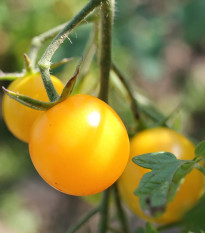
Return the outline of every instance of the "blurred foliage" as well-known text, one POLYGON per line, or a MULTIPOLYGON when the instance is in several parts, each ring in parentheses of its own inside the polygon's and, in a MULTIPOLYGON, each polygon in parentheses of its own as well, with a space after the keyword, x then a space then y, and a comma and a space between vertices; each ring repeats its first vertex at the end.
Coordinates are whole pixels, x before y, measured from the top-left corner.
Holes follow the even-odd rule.
POLYGON ((190 211, 186 214, 183 221, 186 226, 183 232, 192 231, 195 233, 202 233, 202 230, 205 230, 204 214, 205 212, 205 196, 203 196, 195 207, 190 211))
MULTIPOLYGON (((150 102, 143 95, 151 99, 154 104, 165 116, 178 108, 174 117, 170 119, 169 124, 195 138, 196 141, 204 139, 205 95, 205 7, 205 0, 149 0, 141 1, 131 0, 127 1, 117 0, 116 5, 113 41, 113 59, 128 79, 137 98, 144 106, 148 106, 150 102)), ((35 36, 69 20, 77 13, 88 0, 0 0, 0 70, 7 72, 14 72, 23 70, 23 54, 28 52, 31 40, 35 36)), ((18 191, 22 180, 32 177, 42 182, 33 167, 29 158, 27 145, 18 141, 8 132, 2 118, 2 114, 0 109, 0 232, 9 233, 38 233, 42 232, 53 233, 55 228, 47 228, 40 217, 27 206, 23 204, 22 197, 18 191)), ((57 51, 52 61, 58 61, 65 57, 80 57, 92 27, 91 25, 83 25, 70 34, 70 40, 66 40, 57 51)), ((116 81, 116 77, 112 74, 110 93, 110 103, 120 115, 128 128, 137 127, 129 106, 125 101, 127 94, 120 83, 116 81)), ((75 92, 90 93, 96 95, 98 88, 98 78, 99 74, 96 60, 94 60, 89 73, 75 92)), ((78 58, 73 61, 54 70, 52 72, 61 78, 64 82, 73 75, 78 58)), ((39 56, 40 57, 50 41, 42 47, 39 56)), ((151 107, 144 107, 144 111, 153 111, 151 107)), ((195 217, 186 215, 187 222, 195 217)), ((196 217, 194 223, 198 224, 201 218, 196 217)), ((156 110, 155 114, 158 118, 163 117, 156 110)), ((0 85, 8 86, 8 82, 1 82, 0 85)), ((0 90, 0 101, 3 94, 0 90)))

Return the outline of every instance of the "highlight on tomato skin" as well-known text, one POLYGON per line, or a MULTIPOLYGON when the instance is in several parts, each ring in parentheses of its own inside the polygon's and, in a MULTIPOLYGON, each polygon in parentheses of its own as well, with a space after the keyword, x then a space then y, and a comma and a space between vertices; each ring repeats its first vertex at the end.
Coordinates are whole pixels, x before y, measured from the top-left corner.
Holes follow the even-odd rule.
MULTIPOLYGON (((34 122, 43 112, 39 110, 32 109, 16 101, 5 94, 3 98, 2 106, 3 116, 5 122, 8 128, 13 135, 19 139, 25 142, 29 141, 30 130, 34 122)), ((25 77, 19 78, 14 81, 9 85, 8 89, 14 92, 18 92, 38 100, 44 101, 48 101, 47 94, 43 82, 39 73, 36 73, 25 77)), ((59 79, 51 75, 51 79, 59 95, 63 91, 64 85, 59 79)))
POLYGON ((41 115, 33 125, 29 141, 29 149, 31 158, 34 165, 38 172, 46 182, 58 190, 71 195, 83 196, 98 193, 106 189, 114 183, 121 175, 127 163, 129 155, 129 140, 126 129, 120 118, 109 105, 95 97, 82 94, 71 96, 62 102, 53 107, 41 115))
POLYGON ((139 201, 139 197, 133 194, 137 188, 139 184, 141 179, 145 173, 150 172, 150 170, 138 166, 132 162, 132 157, 143 154, 161 151, 166 151, 174 154, 178 159, 187 160, 191 160, 195 157, 194 152, 195 147, 187 138, 177 132, 167 128, 161 127, 157 127, 159 128, 148 129, 137 134, 131 139, 130 146, 130 155, 128 163, 122 175, 118 181, 118 186, 122 197, 130 209, 137 215, 145 220, 157 223, 163 224, 167 224, 178 221, 183 217, 185 213, 195 205, 201 196, 203 192, 204 186, 204 177, 202 173, 195 169, 188 174, 185 178, 182 184, 176 194, 174 200, 169 203, 166 210, 162 216, 156 218, 150 217, 144 213, 140 206, 139 201))

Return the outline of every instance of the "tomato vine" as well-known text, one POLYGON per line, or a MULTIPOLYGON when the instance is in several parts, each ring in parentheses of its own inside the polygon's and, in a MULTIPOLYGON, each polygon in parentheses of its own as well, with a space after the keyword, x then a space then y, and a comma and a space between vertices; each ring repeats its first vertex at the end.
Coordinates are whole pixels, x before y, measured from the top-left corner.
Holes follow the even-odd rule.
MULTIPOLYGON (((138 131, 157 126, 163 126, 168 127, 167 122, 173 115, 165 116, 151 106, 143 105, 133 92, 132 88, 118 67, 113 61, 112 56, 112 39, 114 11, 115 0, 90 0, 76 16, 68 22, 46 32, 33 38, 28 56, 24 54, 25 60, 25 69, 20 73, 6 74, 2 72, 0 75, 0 80, 18 81, 40 73, 49 101, 45 102, 41 99, 35 99, 35 96, 30 96, 11 88, 3 88, 7 96, 4 98, 11 98, 29 107, 43 111, 47 111, 41 119, 37 121, 30 137, 30 154, 32 154, 34 162, 43 175, 44 171, 35 160, 35 156, 40 154, 43 147, 47 142, 47 131, 44 135, 44 139, 36 136, 42 126, 42 122, 45 122, 51 112, 49 109, 56 109, 64 104, 67 99, 69 99, 78 75, 79 80, 76 85, 76 89, 80 91, 83 79, 89 71, 90 66, 95 54, 98 61, 100 72, 100 84, 98 98, 108 104, 110 76, 112 70, 121 82, 128 95, 131 108, 136 123, 133 132, 128 132, 132 136, 138 131), (83 54, 85 60, 80 68, 82 61, 78 64, 74 74, 67 83, 61 93, 57 89, 50 75, 50 70, 54 67, 70 61, 70 58, 63 60, 56 64, 51 64, 52 57, 59 47, 75 28, 86 22, 93 23, 93 28, 83 54), (36 60, 39 51, 44 42, 56 36, 49 45, 40 59, 36 68, 36 60), (41 138, 41 149, 38 148, 38 142, 37 138, 41 138), (145 123, 145 118, 149 118, 149 124, 145 123), (33 152, 36 148, 37 152, 33 152)), ((136 181, 132 188, 132 193, 126 185, 130 183, 126 180, 123 190, 128 190, 128 195, 130 200, 138 198, 143 210, 149 210, 150 218, 143 213, 138 214, 150 221, 156 222, 155 214, 159 209, 162 216, 168 204, 173 198, 180 186, 184 177, 194 169, 196 169, 205 174, 204 169, 201 163, 205 154, 205 143, 203 142, 197 146, 195 153, 197 158, 187 161, 175 158, 174 151, 168 151, 164 149, 157 148, 159 151, 141 151, 142 155, 137 156, 133 159, 134 163, 130 160, 131 166, 139 165, 135 170, 141 171, 142 167, 153 170, 149 173, 144 175, 134 196, 133 190, 137 183, 136 181), (156 166, 156 161, 161 165, 156 166), (153 195, 153 190, 157 191, 153 195)), ((95 214, 99 214, 100 218, 98 228, 98 233, 105 233, 110 229, 109 222, 110 198, 112 193, 121 228, 121 232, 126 233, 130 233, 128 221, 122 205, 120 196, 117 184, 115 183, 103 192, 100 204, 81 219, 71 228, 66 231, 66 233, 74 233, 95 214)), ((147 224, 145 229, 137 229, 141 232, 157 232, 169 227, 180 224, 180 220, 183 216, 178 217, 173 225, 168 223, 171 221, 160 221, 169 224, 155 229, 151 224, 147 224)), ((46 162, 43 166, 48 165, 53 154, 46 153, 51 157, 47 159, 44 158, 46 162)), ((46 181, 51 174, 53 169, 53 163, 51 162, 51 168, 46 176, 46 181)), ((52 128, 53 119, 44 128, 52 128)), ((50 135, 58 135, 59 131, 55 131, 50 135)), ((26 138, 21 140, 28 141, 28 132, 26 138)), ((51 185, 58 188, 56 184, 51 182, 51 185)), ((63 124, 68 125, 73 122, 66 122, 63 124)), ((104 143, 101 149, 105 148, 104 143)), ((54 140, 58 141, 57 136, 54 140)), ((83 146, 79 143, 78 147, 83 146)), ((153 140, 157 138, 156 134, 153 140)), ((199 194, 196 199, 199 200, 199 194)), ((70 143, 66 142, 66 146, 70 143)), ((120 154, 120 150, 116 151, 120 154)), ((186 151, 187 154, 191 151, 186 151)))

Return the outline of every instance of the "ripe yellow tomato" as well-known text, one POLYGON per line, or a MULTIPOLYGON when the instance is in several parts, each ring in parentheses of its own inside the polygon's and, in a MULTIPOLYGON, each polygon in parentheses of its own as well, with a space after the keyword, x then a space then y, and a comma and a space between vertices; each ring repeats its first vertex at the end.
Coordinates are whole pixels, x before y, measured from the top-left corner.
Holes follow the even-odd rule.
MULTIPOLYGON (((13 134, 15 136, 19 139, 28 143, 31 126, 38 116, 42 114, 42 111, 32 109, 18 102, 6 95, 4 95, 2 104, 3 116, 6 124, 9 129, 13 134)), ((35 99, 43 101, 48 101, 48 98, 40 74, 36 73, 38 74, 34 74, 20 78, 19 78, 14 81, 9 85, 8 90, 22 94, 26 95, 35 99)), ((59 95, 63 89, 64 85, 60 80, 53 76, 50 77, 59 95)))
POLYGON ((143 175, 151 170, 149 170, 138 166, 132 162, 132 158, 135 156, 147 153, 162 151, 172 152, 178 159, 185 160, 192 160, 194 157, 194 145, 186 138, 182 135, 172 130, 167 128, 160 127, 146 130, 139 133, 134 137, 132 139, 130 145, 130 155, 128 163, 126 168, 119 180, 118 185, 122 196, 125 201, 132 211, 142 218, 146 220, 158 223, 164 224, 174 222, 180 220, 187 211, 196 204, 202 193, 203 189, 204 181, 204 177, 202 173, 195 169, 186 176, 183 183, 178 190, 174 199, 171 203, 169 203, 166 210, 164 214, 158 218, 148 217, 142 210, 139 203, 139 198, 133 193, 137 188, 143 175))
POLYGON ((129 156, 129 140, 126 129, 119 116, 115 113, 111 107, 102 101, 95 97, 81 94, 71 96, 64 101, 58 104, 42 114, 33 125, 29 142, 29 150, 34 166, 45 181, 52 186, 61 191, 68 194, 81 196, 94 194, 103 191, 115 182, 122 173, 127 163, 129 156))

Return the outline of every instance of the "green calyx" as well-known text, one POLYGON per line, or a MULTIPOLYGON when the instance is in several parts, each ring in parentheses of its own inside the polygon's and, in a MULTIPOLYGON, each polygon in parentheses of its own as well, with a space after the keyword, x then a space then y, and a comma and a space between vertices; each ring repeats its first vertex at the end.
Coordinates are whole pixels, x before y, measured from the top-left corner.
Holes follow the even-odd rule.
MULTIPOLYGON (((71 78, 67 83, 64 88, 61 94, 56 101, 46 102, 31 98, 31 97, 18 93, 11 91, 2 86, 2 88, 5 94, 7 94, 7 95, 20 103, 33 109, 44 111, 48 110, 49 109, 59 103, 63 101, 70 96, 71 93, 75 84, 76 79, 79 73, 80 67, 81 64, 83 59, 81 59, 77 67, 76 68, 74 75, 71 78)), ((72 59, 65 59, 64 58, 63 63, 65 63, 71 60, 72 59)), ((23 77, 26 75, 22 76, 23 77)))

